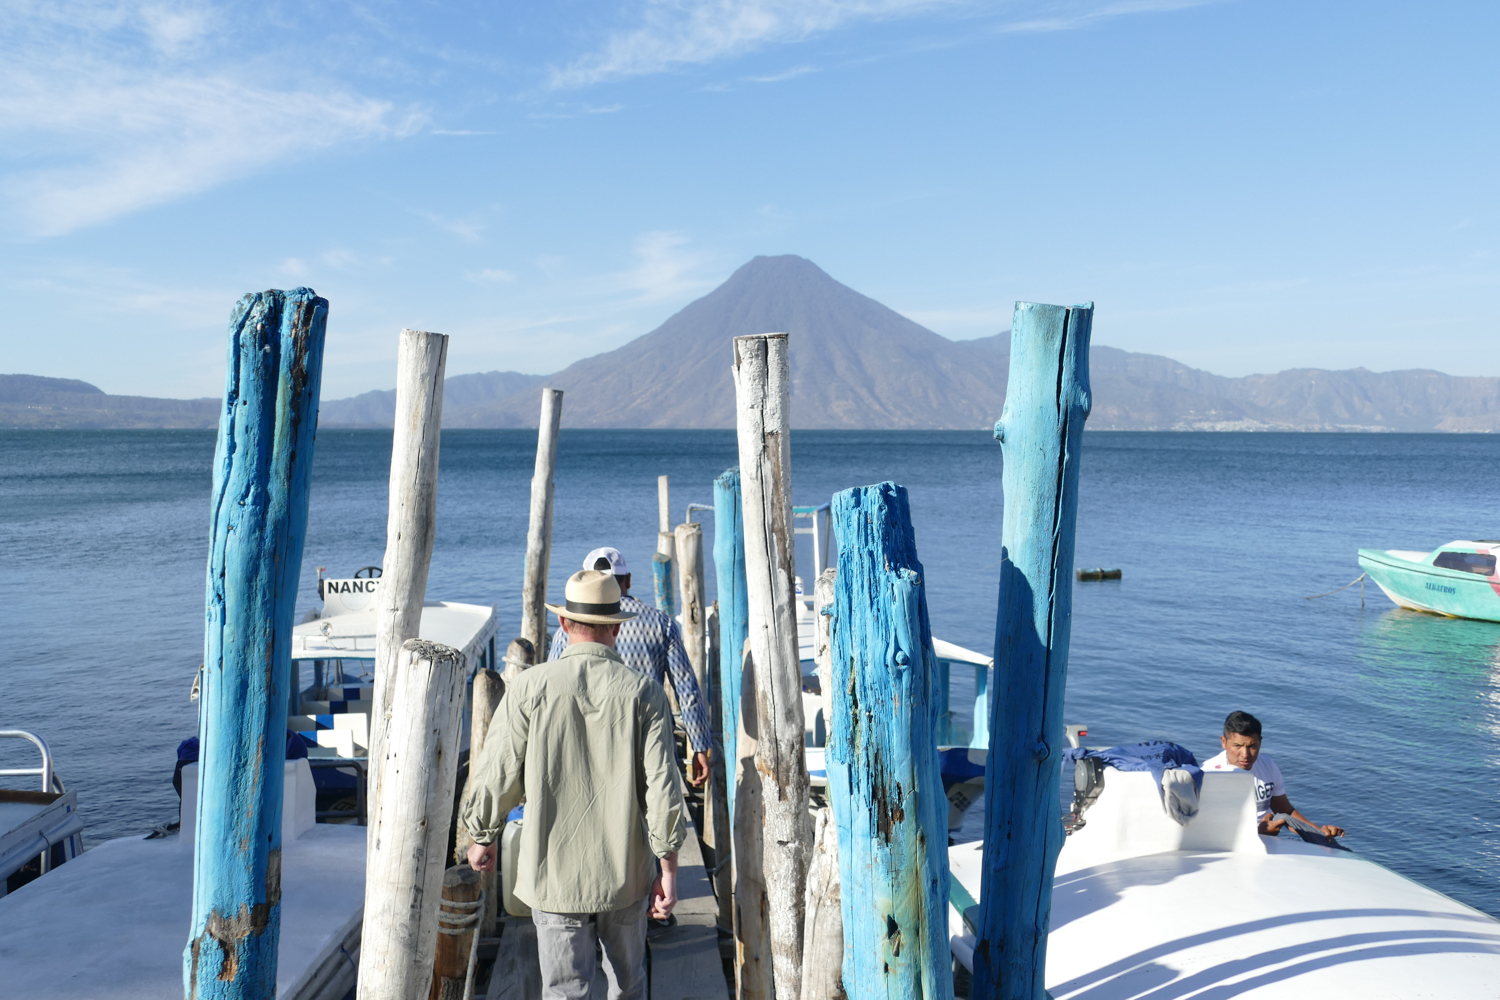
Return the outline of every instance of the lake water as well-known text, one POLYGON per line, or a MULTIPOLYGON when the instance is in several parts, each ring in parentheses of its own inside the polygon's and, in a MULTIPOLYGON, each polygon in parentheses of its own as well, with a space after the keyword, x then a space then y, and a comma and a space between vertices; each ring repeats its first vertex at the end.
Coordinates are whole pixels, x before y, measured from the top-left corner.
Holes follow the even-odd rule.
MULTIPOLYGON (((1205 757, 1217 751, 1221 719, 1234 708, 1259 715, 1294 802, 1306 815, 1347 827, 1349 847, 1481 909, 1500 916, 1500 626, 1397 611, 1374 586, 1307 601, 1358 576, 1357 547, 1431 548, 1458 537, 1500 537, 1490 472, 1500 458, 1500 436, 1099 433, 1084 436, 1077 565, 1123 567, 1123 581, 1076 585, 1067 719, 1088 725, 1090 745, 1169 737, 1205 757)), ((89 842, 142 832, 176 815, 172 775, 176 743, 197 731, 188 691, 202 655, 203 590, 213 434, 209 432, 0 432, 0 728, 31 729, 50 741, 62 779, 79 792, 89 842)), ((978 651, 992 647, 999 557, 1001 449, 983 433, 809 432, 793 435, 794 503, 821 503, 837 489, 891 479, 908 487, 935 634, 978 651)), ((552 592, 595 545, 614 544, 644 570, 655 547, 657 475, 670 474, 675 518, 692 502, 712 502, 711 479, 736 461, 732 432, 563 432, 559 450, 552 592)), ((502 639, 516 631, 535 431, 454 431, 443 434, 438 530, 429 588, 430 597, 499 605, 502 639)), ((390 432, 325 431, 319 435, 299 613, 315 604, 315 566, 342 577, 383 557, 390 432)), ((22 756, 7 747, 0 766, 19 764, 22 756)))

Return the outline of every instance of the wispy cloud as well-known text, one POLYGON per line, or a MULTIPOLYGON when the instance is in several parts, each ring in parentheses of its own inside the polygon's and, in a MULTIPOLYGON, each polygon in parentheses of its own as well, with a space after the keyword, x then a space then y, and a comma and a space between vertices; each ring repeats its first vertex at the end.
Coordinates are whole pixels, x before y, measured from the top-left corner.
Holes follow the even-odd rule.
POLYGON ((425 210, 413 210, 415 214, 424 219, 435 227, 450 233, 469 243, 481 243, 486 227, 485 223, 479 217, 461 218, 453 218, 425 210))
POLYGON ((1219 0, 1120 0, 1107 3, 1080 3, 1056 6, 1000 26, 1001 32, 1050 32, 1074 30, 1108 19, 1145 14, 1168 13, 1208 5, 1219 0))
POLYGON ((774 74, 768 75, 747 77, 748 82, 763 83, 774 83, 788 80, 817 71, 816 67, 808 65, 803 65, 774 74))
POLYGON ((557 110, 533 112, 528 114, 528 118, 538 120, 579 118, 580 116, 614 114, 624 109, 622 102, 608 105, 595 106, 589 105, 559 105, 557 110))
POLYGON ((228 60, 211 58, 222 39, 212 10, 196 4, 62 2, 42 5, 17 0, 4 5, 0 43, 9 53, 0 66, 0 133, 16 165, 0 183, 0 192, 23 231, 40 237, 62 234, 147 207, 204 191, 228 180, 343 143, 409 134, 421 126, 420 116, 334 84, 275 85, 280 76, 264 65, 238 74, 221 69, 228 60))
POLYGON ((697 272, 703 261, 701 254, 688 248, 691 243, 685 234, 673 231, 650 231, 638 237, 635 244, 636 265, 621 276, 624 287, 635 292, 639 302, 654 302, 678 298, 706 287, 706 282, 697 272))
POLYGON ((553 72, 551 82, 557 88, 583 87, 610 79, 655 73, 746 53, 767 44, 800 41, 853 21, 900 17, 941 6, 951 6, 963 0, 695 0, 647 0, 640 26, 613 34, 601 49, 553 72))
MULTIPOLYGON (((610 80, 671 71, 742 55, 770 45, 796 43, 862 22, 887 21, 947 11, 952 16, 986 19, 1003 33, 1075 30, 1102 20, 1133 15, 1170 12, 1214 3, 1220 0, 878 0, 647 0, 637 25, 611 34, 597 50, 551 72, 550 84, 557 89, 579 88, 610 80)), ((800 66, 782 73, 744 78, 749 82, 774 83, 817 70, 811 66, 800 66)), ((721 83, 704 89, 729 89, 721 83)))
POLYGON ((463 276, 469 281, 483 284, 512 283, 516 281, 516 274, 500 269, 483 269, 476 271, 466 271, 463 276))

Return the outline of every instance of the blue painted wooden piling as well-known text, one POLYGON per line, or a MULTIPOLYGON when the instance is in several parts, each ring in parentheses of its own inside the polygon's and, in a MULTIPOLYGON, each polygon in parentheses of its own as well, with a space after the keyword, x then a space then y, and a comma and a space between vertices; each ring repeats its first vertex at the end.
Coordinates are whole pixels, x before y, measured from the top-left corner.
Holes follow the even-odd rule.
POLYGON ((937 755, 941 678, 932 645, 921 565, 918 561, 905 488, 890 482, 836 493, 831 510, 839 551, 832 629, 832 719, 826 751, 830 798, 838 828, 844 946, 843 983, 849 997, 951 1000, 953 991, 948 925, 947 809, 937 755))
POLYGON ((1066 746, 1063 713, 1067 662, 1081 436, 1091 403, 1087 363, 1093 304, 1071 307, 1017 303, 1014 315, 1009 379, 1002 417, 994 431, 1004 448, 1002 558, 986 788, 986 819, 980 918, 974 960, 974 995, 997 1000, 1043 1000, 1046 950, 1055 863, 1064 838, 1059 801, 1060 752, 1066 746))
POLYGON ((676 616, 676 594, 674 564, 671 557, 659 552, 653 555, 652 568, 656 607, 670 616, 676 616))
POLYGON ((200 773, 195 846, 193 908, 189 942, 184 954, 184 989, 188 999, 267 1000, 275 995, 281 890, 281 825, 291 638, 305 532, 328 303, 308 288, 248 294, 237 303, 230 320, 226 385, 213 472, 210 549, 207 569, 205 666, 200 705, 200 773))
MULTIPOLYGON (((748 599, 745 559, 743 516, 738 469, 729 469, 714 481, 714 554, 719 615, 720 688, 725 766, 729 782, 733 782, 736 769, 737 737, 740 715, 739 706, 742 684, 742 650, 748 634, 748 599)), ((735 796, 732 786, 727 795, 731 828, 734 821, 735 796)))

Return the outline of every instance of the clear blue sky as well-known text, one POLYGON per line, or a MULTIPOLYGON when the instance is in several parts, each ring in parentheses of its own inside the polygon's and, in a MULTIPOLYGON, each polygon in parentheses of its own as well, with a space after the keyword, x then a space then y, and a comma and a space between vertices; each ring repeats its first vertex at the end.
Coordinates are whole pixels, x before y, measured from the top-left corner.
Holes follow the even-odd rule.
POLYGON ((1434 369, 1500 376, 1494 289, 1497 283, 1500 6, 1493 3, 1132 0, 985 3, 900 0, 635 0, 629 3, 181 2, 0 0, 0 371, 84 378, 112 392, 194 397, 221 392, 225 319, 241 292, 306 284, 331 300, 325 398, 393 385, 396 333, 403 325, 451 333, 449 373, 497 369, 547 373, 648 331, 756 254, 800 253, 845 283, 956 340, 1005 329, 1014 299, 1097 302, 1095 341, 1234 375, 1300 366, 1434 369))

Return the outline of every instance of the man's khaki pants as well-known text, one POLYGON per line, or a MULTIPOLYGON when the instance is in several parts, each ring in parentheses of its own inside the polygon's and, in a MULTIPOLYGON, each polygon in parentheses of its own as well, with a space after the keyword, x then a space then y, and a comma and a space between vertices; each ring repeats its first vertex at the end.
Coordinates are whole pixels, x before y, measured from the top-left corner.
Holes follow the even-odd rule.
POLYGON ((602 947, 609 987, 608 1000, 644 1000, 647 984, 645 963, 646 921, 650 893, 643 899, 620 909, 598 913, 554 913, 533 909, 532 918, 536 928, 543 1000, 587 1000, 596 969, 596 942, 602 947))

